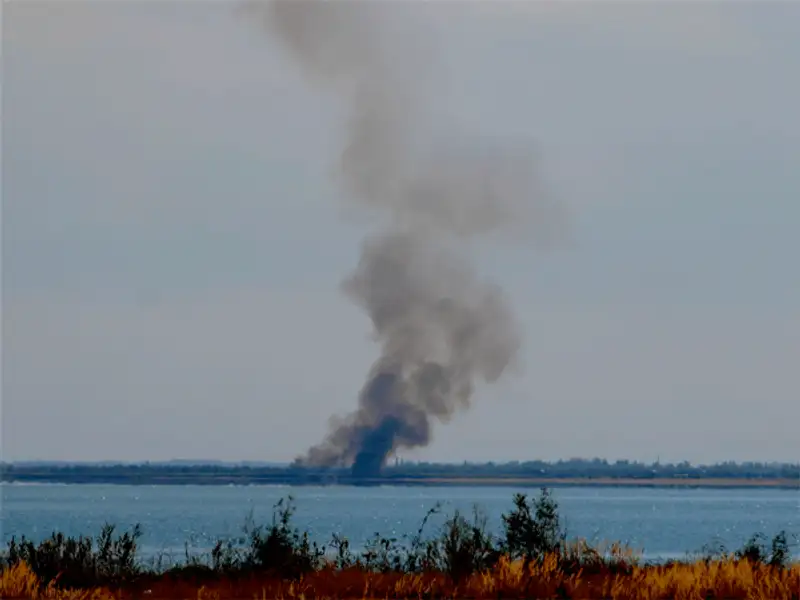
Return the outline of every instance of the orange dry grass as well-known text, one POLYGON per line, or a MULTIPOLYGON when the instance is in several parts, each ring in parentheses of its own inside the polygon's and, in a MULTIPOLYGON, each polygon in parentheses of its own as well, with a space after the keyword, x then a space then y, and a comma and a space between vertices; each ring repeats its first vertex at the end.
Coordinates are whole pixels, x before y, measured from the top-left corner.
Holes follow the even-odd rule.
POLYGON ((161 578, 146 590, 113 592, 103 589, 83 591, 59 590, 51 586, 41 591, 37 579, 24 563, 5 571, 0 579, 0 599, 100 600, 126 600, 136 598, 217 600, 240 599, 302 599, 321 598, 338 599, 451 597, 456 598, 542 598, 566 597, 579 599, 660 600, 703 600, 713 598, 760 600, 800 600, 800 563, 784 571, 729 559, 709 563, 701 562, 654 567, 637 567, 628 575, 618 575, 608 572, 566 574, 559 570, 556 556, 550 556, 541 564, 526 568, 521 563, 502 560, 491 572, 476 574, 457 587, 441 574, 406 575, 402 574, 369 574, 353 569, 340 572, 325 570, 311 574, 300 581, 292 582, 278 579, 254 578, 236 581, 221 579, 203 586, 161 578))
POLYGON ((89 590, 61 590, 52 585, 42 588, 37 577, 26 564, 21 562, 8 569, 4 570, 0 576, 0 598, 6 600, 111 600, 116 597, 108 591, 100 588, 89 590))

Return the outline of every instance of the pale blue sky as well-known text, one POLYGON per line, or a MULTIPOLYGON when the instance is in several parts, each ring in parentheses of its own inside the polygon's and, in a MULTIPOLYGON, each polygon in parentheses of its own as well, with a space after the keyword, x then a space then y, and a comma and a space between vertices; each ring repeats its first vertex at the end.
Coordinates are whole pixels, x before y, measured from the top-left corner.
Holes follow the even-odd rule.
MULTIPOLYGON (((367 221, 342 209, 333 175, 341 148, 343 106, 309 81, 270 36, 222 2, 13 2, 3 5, 3 338, 2 459, 143 459, 194 458, 289 460, 325 435, 328 416, 349 411, 377 350, 369 340, 369 322, 339 292, 339 281, 354 268, 367 221)), ((481 387, 473 409, 437 429, 433 445, 408 457, 438 460, 518 459, 593 456, 697 461, 800 458, 800 76, 800 3, 596 3, 532 2, 420 3, 420 17, 439 38, 432 106, 470 131, 535 139, 547 187, 568 207, 571 227, 560 245, 543 254, 524 244, 490 248, 480 257, 482 272, 507 288, 525 330, 519 372, 493 388, 481 387)))

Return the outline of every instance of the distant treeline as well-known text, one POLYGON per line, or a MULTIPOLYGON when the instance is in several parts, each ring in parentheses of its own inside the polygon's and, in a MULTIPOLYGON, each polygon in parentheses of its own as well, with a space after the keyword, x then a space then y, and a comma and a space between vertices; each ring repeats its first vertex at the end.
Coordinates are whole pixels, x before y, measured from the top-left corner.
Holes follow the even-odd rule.
MULTIPOLYGON (((612 462, 600 459, 572 459, 553 462, 537 461, 494 463, 476 463, 448 464, 421 462, 397 462, 384 468, 380 477, 371 483, 414 483, 421 484, 463 479, 550 479, 576 480, 587 479, 685 479, 800 480, 800 464, 747 462, 743 463, 727 462, 710 465, 692 465, 686 462, 676 464, 646 463, 623 460, 612 462)), ((356 483, 348 469, 315 469, 298 466, 255 466, 218 463, 214 464, 149 463, 135 464, 63 464, 32 463, 26 464, 0 463, 1 481, 84 483, 138 483, 147 484, 170 483, 287 483, 291 484, 356 483)))
POLYGON ((406 474, 412 476, 423 474, 435 477, 445 476, 460 477, 533 477, 562 478, 633 478, 644 479, 684 477, 691 478, 762 478, 767 479, 800 478, 800 464, 747 462, 743 463, 727 462, 710 465, 692 465, 687 462, 673 464, 651 463, 623 460, 612 462, 600 458, 588 459, 577 458, 552 462, 538 461, 525 461, 449 464, 424 463, 404 463, 384 469, 386 473, 406 474))

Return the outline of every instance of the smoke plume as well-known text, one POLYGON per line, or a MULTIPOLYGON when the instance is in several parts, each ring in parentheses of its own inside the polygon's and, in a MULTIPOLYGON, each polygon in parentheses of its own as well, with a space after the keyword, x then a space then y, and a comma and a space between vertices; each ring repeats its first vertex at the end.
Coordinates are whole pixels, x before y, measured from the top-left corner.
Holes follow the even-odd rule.
POLYGON ((337 94, 349 111, 341 168, 347 201, 384 216, 384 224, 363 242, 359 266, 343 283, 344 292, 369 315, 381 350, 360 392, 356 411, 333 422, 328 436, 301 459, 304 464, 323 466, 352 466, 355 476, 373 476, 397 449, 424 446, 431 441, 433 419, 445 422, 458 411, 469 407, 476 383, 497 381, 513 362, 521 342, 513 315, 501 290, 476 278, 469 260, 470 240, 523 225, 542 225, 548 216, 537 190, 533 152, 522 146, 505 147, 445 126, 430 111, 435 68, 431 47, 433 38, 425 36, 424 20, 414 22, 413 16, 423 16, 426 3, 357 1, 281 0, 255 6, 274 34, 312 80, 337 94))

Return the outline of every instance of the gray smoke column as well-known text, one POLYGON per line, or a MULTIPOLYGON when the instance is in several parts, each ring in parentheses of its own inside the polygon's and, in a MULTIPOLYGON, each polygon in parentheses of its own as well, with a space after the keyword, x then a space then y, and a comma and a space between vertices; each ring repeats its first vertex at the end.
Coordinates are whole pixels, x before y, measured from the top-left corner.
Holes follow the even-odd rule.
POLYGON ((355 476, 376 475, 387 458, 397 449, 424 446, 431 440, 433 419, 445 422, 458 411, 469 407, 476 383, 497 381, 513 362, 521 342, 513 315, 501 290, 476 278, 469 260, 471 239, 527 224, 548 230, 550 211, 537 190, 533 151, 518 145, 506 147, 447 128, 432 116, 429 100, 436 71, 429 36, 425 36, 427 3, 364 1, 284 0, 252 6, 310 78, 345 101, 349 113, 342 159, 343 189, 350 203, 382 214, 385 223, 362 243, 360 264, 343 283, 344 292, 370 316, 381 351, 358 397, 358 408, 350 415, 333 423, 327 439, 309 450, 300 462, 320 466, 352 466, 355 476))

